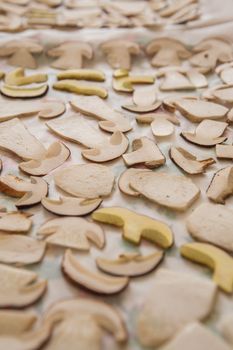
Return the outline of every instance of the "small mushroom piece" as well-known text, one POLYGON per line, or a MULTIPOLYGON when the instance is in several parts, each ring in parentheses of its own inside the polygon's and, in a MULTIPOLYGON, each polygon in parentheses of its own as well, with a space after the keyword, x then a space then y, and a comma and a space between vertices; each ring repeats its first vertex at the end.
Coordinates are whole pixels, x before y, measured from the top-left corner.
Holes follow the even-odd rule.
POLYGON ((160 84, 160 90, 163 91, 181 90, 185 90, 194 89, 195 87, 185 74, 187 70, 181 67, 177 66, 172 66, 168 67, 164 67, 159 69, 157 74, 156 76, 162 78, 160 77, 164 77, 163 81, 160 84))
POLYGON ((102 222, 107 224, 111 224, 123 228, 123 237, 131 242, 135 244, 139 244, 142 238, 146 239, 166 249, 172 246, 173 242, 173 235, 171 230, 168 225, 147 216, 141 215, 129 210, 125 208, 115 207, 111 207, 109 208, 102 208, 97 210, 92 214, 92 218, 97 221, 102 222))
POLYGON ((216 145, 216 152, 217 158, 229 159, 233 159, 233 145, 228 145, 222 144, 224 145, 216 145))
POLYGON ((47 195, 48 190, 48 186, 47 182, 43 179, 38 177, 30 177, 30 181, 28 181, 10 174, 0 177, 0 191, 10 196, 17 197, 21 197, 15 204, 18 208, 32 205, 40 203, 41 199, 47 195))
POLYGON ((45 95, 47 93, 48 89, 48 85, 46 84, 34 87, 20 87, 8 85, 4 84, 6 85, 2 85, 0 89, 1 94, 7 97, 12 98, 21 98, 25 99, 32 98, 41 97, 45 95))
POLYGON ((133 152, 127 153, 122 156, 127 166, 131 166, 137 164, 143 164, 147 167, 152 169, 160 166, 164 164, 165 164, 166 160, 164 156, 155 142, 146 137, 141 137, 143 138, 133 140, 132 145, 133 152))
POLYGON ((135 277, 147 274, 156 268, 162 260, 164 256, 164 252, 157 252, 144 256, 137 253, 127 253, 119 255, 118 259, 112 260, 113 259, 97 258, 96 263, 98 268, 106 273, 113 275, 122 276, 135 277))
POLYGON ((177 40, 170 38, 157 38, 159 39, 155 39, 147 45, 146 49, 146 53, 151 56, 152 55, 154 55, 151 61, 152 66, 157 67, 165 67, 170 65, 175 66, 181 65, 180 64, 180 60, 182 59, 186 59, 190 57, 190 52, 186 49, 184 44, 177 40))
POLYGON ((120 70, 118 70, 114 72, 113 79, 113 89, 118 92, 129 92, 129 93, 134 91, 134 84, 153 84, 155 80, 154 76, 148 75, 130 75, 128 71, 120 70))
POLYGON ((229 62, 231 63, 226 63, 218 66, 215 71, 220 77, 225 84, 232 85, 233 83, 233 62, 229 62))
POLYGON ((55 48, 50 49, 47 53, 49 57, 59 57, 50 65, 54 68, 66 70, 67 69, 78 69, 82 68, 83 64, 83 58, 90 59, 88 60, 92 59, 93 55, 93 50, 90 44, 84 42, 74 41, 69 41, 71 42, 67 42, 60 45, 55 48))
POLYGON ((0 231, 11 234, 9 233, 17 234, 15 233, 21 234, 28 233, 28 232, 31 228, 32 224, 32 220, 26 216, 26 214, 18 212, 10 212, 8 213, 1 213, 0 218, 0 231))
POLYGON ((121 192, 128 195, 132 196, 137 197, 141 194, 133 190, 130 186, 130 180, 136 173, 140 172, 151 171, 150 169, 136 168, 130 168, 126 170, 120 175, 118 182, 118 186, 121 192))
POLYGON ((207 197, 211 200, 216 203, 223 204, 225 204, 225 199, 229 196, 233 194, 233 169, 232 165, 227 167, 219 170, 215 173, 207 190, 207 197))
POLYGON ((27 76, 25 76, 25 72, 23 68, 19 67, 12 71, 7 74, 6 75, 4 80, 7 85, 10 86, 17 86, 26 85, 34 83, 42 83, 47 81, 49 79, 48 78, 47 74, 38 73, 33 75, 27 76))
POLYGON ((107 90, 104 88, 91 82, 86 83, 81 81, 77 81, 69 79, 65 79, 60 81, 53 84, 53 88, 57 90, 65 91, 73 93, 80 95, 86 95, 91 96, 93 95, 98 96, 102 98, 107 98, 108 94, 107 90))
POLYGON ((176 147, 172 146, 169 152, 170 157, 175 164, 185 172, 192 175, 204 173, 207 167, 215 163, 215 161, 213 158, 209 158, 201 160, 198 160, 197 157, 192 154, 183 148, 179 147, 176 147))
POLYGON ((101 82, 105 81, 105 75, 102 71, 93 69, 76 69, 74 70, 67 70, 63 72, 61 72, 57 74, 57 78, 58 80, 71 79, 81 80, 94 81, 101 82))
POLYGON ((71 216, 83 216, 88 214, 98 208, 102 201, 103 200, 99 198, 93 199, 80 198, 68 197, 61 197, 57 200, 51 199, 46 197, 42 199, 41 203, 45 209, 53 213, 58 215, 71 216))
POLYGON ((67 217, 63 218, 59 218, 50 220, 41 226, 38 232, 38 235, 46 238, 46 242, 50 244, 79 250, 84 250, 88 251, 90 249, 90 245, 89 240, 93 243, 99 248, 103 248, 105 241, 104 233, 100 226, 94 223, 89 222, 82 218, 67 217))
POLYGON ((153 135, 159 137, 163 137, 170 136, 174 131, 174 126, 168 119, 163 117, 164 116, 158 116, 152 121, 151 126, 151 128, 153 135))
POLYGON ((112 191, 114 183, 114 175, 112 171, 109 167, 103 165, 95 164, 82 164, 78 165, 72 165, 61 170, 56 172, 54 179, 55 184, 61 189, 66 192, 73 196, 79 197, 87 199, 96 199, 100 197, 104 197, 110 195, 112 191))
POLYGON ((220 324, 219 326, 221 334, 226 340, 227 341, 232 345, 233 345, 233 336, 232 332, 233 322, 233 316, 231 312, 230 314, 223 315, 222 321, 221 319, 220 324))
POLYGON ((198 243, 189 243, 185 244, 180 248, 180 252, 182 256, 194 262, 207 266, 214 271, 213 277, 213 281, 217 284, 219 288, 227 293, 232 293, 233 289, 233 258, 221 249, 214 246, 210 244, 204 243, 198 243))
POLYGON ((101 45, 101 48, 107 58, 107 60, 110 66, 115 69, 123 69, 130 70, 131 66, 131 56, 134 55, 139 55, 140 53, 140 48, 138 44, 134 42, 126 40, 109 40, 101 45))
POLYGON ((8 335, 13 336, 17 336, 22 334, 27 331, 29 331, 36 322, 38 318, 36 314, 36 313, 30 311, 30 312, 21 311, 17 310, 1 310, 0 313, 0 337, 8 335))
POLYGON ((155 203, 173 210, 184 211, 186 210, 196 201, 200 194, 200 190, 192 181, 192 180, 186 177, 172 174, 153 172, 141 173, 139 172, 133 176, 130 180, 130 187, 137 191, 143 196, 155 203))
POLYGON ((93 272, 85 267, 79 263, 78 259, 74 256, 70 250, 67 250, 64 255, 62 266, 62 270, 66 276, 67 276, 75 283, 95 293, 99 294, 110 295, 119 293, 128 286, 129 281, 129 277, 112 277, 102 274, 93 272))
POLYGON ((70 151, 66 145, 60 142, 54 142, 54 143, 50 145, 44 157, 38 160, 28 160, 30 161, 20 163, 19 166, 20 170, 28 174, 36 176, 43 176, 47 174, 64 163, 69 157, 70 155, 70 151))
POLYGON ((121 107, 132 112, 139 113, 145 113, 153 111, 157 109, 161 106, 162 102, 157 100, 157 95, 156 90, 154 87, 144 88, 139 88, 134 90, 133 95, 133 104, 129 105, 124 105, 121 107))
POLYGON ((233 85, 221 85, 214 88, 213 88, 211 97, 215 100, 220 103, 228 106, 232 106, 233 100, 232 93, 233 95, 233 85))

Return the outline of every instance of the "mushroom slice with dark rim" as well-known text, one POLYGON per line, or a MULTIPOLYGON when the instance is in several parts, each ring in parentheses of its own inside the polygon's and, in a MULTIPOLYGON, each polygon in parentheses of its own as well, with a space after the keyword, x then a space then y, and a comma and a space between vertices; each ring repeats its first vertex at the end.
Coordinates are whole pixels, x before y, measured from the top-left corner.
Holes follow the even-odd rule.
POLYGON ((0 337, 4 335, 17 336, 22 334, 25 332, 30 330, 34 325, 38 319, 37 314, 34 312, 30 311, 8 310, 1 310, 0 313, 0 337))
POLYGON ((48 85, 46 84, 38 86, 28 87, 21 87, 13 86, 5 84, 6 85, 1 86, 0 90, 1 94, 7 97, 14 98, 22 98, 24 99, 41 97, 45 95, 47 93, 48 89, 48 85))
POLYGON ((225 204, 225 199, 229 196, 233 194, 233 169, 232 165, 227 167, 219 170, 215 173, 207 190, 207 195, 209 199, 216 203, 223 204, 225 204))
POLYGON ((221 144, 223 145, 216 145, 216 152, 217 158, 229 159, 233 159, 233 145, 221 144))

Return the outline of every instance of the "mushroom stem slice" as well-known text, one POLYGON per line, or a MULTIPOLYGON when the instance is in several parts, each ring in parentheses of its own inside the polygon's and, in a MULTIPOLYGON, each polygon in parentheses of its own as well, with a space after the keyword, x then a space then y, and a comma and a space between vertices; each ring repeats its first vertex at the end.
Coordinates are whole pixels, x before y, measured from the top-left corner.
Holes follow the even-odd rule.
POLYGON ((43 96, 47 93, 48 89, 48 85, 46 84, 34 87, 17 87, 5 84, 0 89, 1 94, 7 97, 14 98, 23 98, 25 99, 30 98, 34 98, 43 96))
POLYGON ((42 83, 47 81, 49 79, 48 78, 47 74, 44 74, 40 73, 29 76, 25 76, 25 73, 23 68, 18 68, 8 73, 5 77, 5 83, 9 86, 15 86, 28 85, 34 83, 42 83))
POLYGON ((124 192, 122 193, 132 196, 137 197, 141 194, 135 191, 130 187, 130 183, 131 177, 133 177, 136 173, 140 172, 151 171, 150 169, 136 168, 129 168, 122 173, 118 181, 118 186, 121 192, 124 192))
POLYGON ((225 199, 229 196, 233 194, 233 167, 231 166, 230 166, 225 168, 221 169, 215 173, 207 190, 207 195, 209 199, 216 203, 223 204, 225 204, 225 199))
POLYGON ((57 90, 65 91, 74 93, 80 95, 89 95, 89 96, 93 95, 98 96, 102 98, 107 98, 108 94, 107 90, 99 85, 95 85, 90 83, 85 83, 76 81, 69 79, 65 79, 60 81, 53 84, 53 88, 57 90))
POLYGON ((75 70, 67 70, 63 72, 61 72, 57 74, 57 78, 58 80, 71 79, 81 80, 94 81, 102 82, 105 81, 105 74, 101 71, 93 69, 77 69, 75 70))
POLYGON ((17 233, 21 234, 26 233, 29 231, 32 225, 32 220, 25 215, 24 213, 17 212, 14 212, 10 213, 1 213, 0 218, 0 231, 8 233, 17 233))

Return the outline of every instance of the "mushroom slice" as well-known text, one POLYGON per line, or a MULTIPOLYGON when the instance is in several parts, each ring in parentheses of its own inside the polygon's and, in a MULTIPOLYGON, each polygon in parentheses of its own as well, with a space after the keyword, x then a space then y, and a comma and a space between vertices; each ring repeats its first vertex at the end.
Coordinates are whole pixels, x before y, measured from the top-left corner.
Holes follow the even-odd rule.
POLYGON ((233 90, 233 85, 220 85, 211 91, 212 95, 211 97, 218 102, 222 104, 229 105, 231 106, 233 102, 233 96, 232 98, 233 90))
POLYGON ((162 102, 163 102, 163 106, 165 109, 166 110, 171 113, 174 113, 176 110, 175 102, 178 100, 182 99, 189 100, 197 100, 198 98, 196 96, 188 95, 183 96, 179 95, 172 95, 164 98, 162 102))
POLYGON ((41 199, 47 195, 48 189, 48 185, 46 181, 41 178, 37 177, 30 177, 30 182, 22 179, 13 175, 6 175, 1 177, 0 178, 0 190, 4 193, 10 196, 17 197, 22 197, 14 204, 18 207, 30 206, 35 204, 40 203, 41 199))
POLYGON ((102 274, 93 272, 87 269, 79 263, 78 259, 74 256, 70 250, 67 250, 64 255, 62 265, 62 269, 65 275, 69 277, 73 282, 91 291, 99 294, 103 294, 107 295, 116 294, 120 292, 127 287, 129 282, 129 278, 125 277, 112 277, 102 274))
POLYGON ((87 83, 76 81, 69 79, 65 79, 60 81, 53 84, 53 88, 57 90, 65 91, 74 93, 80 95, 93 95, 98 96, 102 98, 106 98, 108 95, 108 93, 106 89, 98 85, 94 84, 90 82, 87 83))
POLYGON ((150 169, 134 168, 129 168, 123 172, 119 178, 118 182, 118 186, 121 192, 124 192, 122 193, 132 196, 137 197, 141 194, 132 189, 130 186, 130 180, 136 173, 141 172, 150 171, 150 169))
POLYGON ((181 246, 180 251, 181 255, 186 258, 194 262, 207 266, 214 271, 213 279, 220 289, 221 289, 227 293, 232 293, 233 289, 233 258, 225 252, 219 248, 213 246, 213 245, 205 243, 198 243, 188 243, 181 246))
POLYGON ((143 256, 137 253, 130 253, 120 254, 118 258, 114 260, 102 258, 97 258, 96 263, 99 269, 100 269, 106 273, 119 276, 123 276, 134 277, 144 275, 150 272, 155 269, 162 260, 164 256, 164 252, 156 252, 149 255, 143 256))
POLYGON ((99 198, 93 199, 80 198, 68 197, 59 197, 61 198, 57 200, 51 199, 46 197, 42 199, 41 204, 42 204, 44 208, 53 213, 58 215, 71 216, 83 216, 88 214, 98 208, 102 201, 103 200, 99 198))
POLYGON ((229 343, 233 345, 233 336, 232 332, 233 322, 233 317, 232 313, 231 313, 223 316, 222 320, 220 322, 220 327, 219 325, 220 331, 223 336, 229 343))
POLYGON ((71 195, 83 198, 88 199, 95 199, 99 197, 105 196, 109 196, 112 191, 114 183, 114 175, 110 168, 106 166, 97 164, 82 164, 80 165, 73 165, 56 172, 54 179, 56 185, 64 191, 71 195))
POLYGON ((160 16, 165 17, 169 17, 175 14, 184 8, 185 8, 191 4, 197 2, 196 0, 177 0, 167 6, 159 12, 160 16))
POLYGON ((156 89, 153 87, 149 87, 145 88, 146 87, 143 88, 135 89, 133 93, 133 104, 131 105, 124 105, 121 107, 132 112, 139 113, 144 113, 153 111, 157 109, 161 106, 162 102, 161 101, 157 101, 157 96, 156 89))
POLYGON ((229 165, 229 167, 224 168, 217 171, 213 177, 209 186, 207 190, 207 195, 209 199, 216 203, 223 204, 225 204, 225 199, 229 196, 233 194, 233 167, 229 165))
POLYGON ((115 91, 122 92, 133 92, 134 90, 134 84, 153 84, 155 80, 156 79, 152 76, 146 75, 129 75, 129 71, 119 70, 115 72, 113 76, 113 88, 115 91))
POLYGON ((218 66, 215 71, 220 77, 225 84, 232 85, 233 83, 233 62, 229 62, 231 63, 226 63, 218 66))
POLYGON ((139 106, 134 104, 130 105, 122 105, 122 109, 123 108, 131 112, 140 113, 145 113, 154 111, 158 109, 162 104, 162 102, 160 101, 156 101, 153 105, 143 106, 139 106))
POLYGON ((48 78, 47 74, 38 73, 30 76, 25 76, 25 72, 23 68, 19 67, 5 75, 5 83, 9 86, 14 85, 12 86, 17 86, 26 85, 34 83, 42 83, 47 81, 49 79, 48 78))
POLYGON ((233 221, 233 211, 229 209, 222 205, 213 204, 209 203, 203 203, 195 209, 192 213, 187 219, 187 228, 189 233, 197 240, 213 244, 218 246, 231 252, 233 252, 233 233, 232 229, 233 221))
POLYGON ((158 115, 152 122, 151 124, 151 128, 153 135, 159 137, 163 137, 170 136, 174 131, 174 126, 168 119, 158 115))
POLYGON ((38 176, 42 176, 47 174, 64 163, 69 157, 70 155, 70 151, 66 145, 60 142, 53 142, 55 143, 51 144, 46 153, 44 157, 38 160, 30 160, 26 162, 23 162, 19 164, 19 168, 26 173, 31 175, 38 176))
POLYGON ((21 87, 13 86, 5 84, 6 85, 1 86, 0 90, 1 94, 7 97, 14 98, 25 98, 23 99, 39 97, 43 96, 47 93, 48 89, 48 85, 47 84, 41 85, 38 87, 21 87))
POLYGON ((126 119, 122 113, 114 110, 99 97, 97 96, 79 96, 74 100, 70 102, 73 109, 86 115, 90 116, 95 117, 100 120, 99 125, 103 130, 111 132, 119 131, 124 132, 130 131, 132 128, 129 121, 126 119))
POLYGON ((115 207, 109 208, 102 208, 97 210, 92 214, 92 218, 97 221, 121 227, 123 227, 123 237, 131 242, 135 244, 140 244, 141 238, 143 238, 153 242, 159 245, 163 248, 168 248, 172 246, 173 242, 173 235, 171 229, 165 224, 159 221, 153 219, 147 216, 141 215, 129 210, 125 208, 115 207))
POLYGON ((42 260, 43 256, 45 252, 45 242, 40 242, 30 237, 19 235, 14 235, 4 234, 0 233, 0 247, 1 245, 0 254, 0 262, 8 264, 21 264, 25 265, 37 263, 42 260))
POLYGON ((18 233, 20 234, 27 233, 30 229, 32 225, 32 220, 26 216, 26 214, 18 212, 10 212, 8 213, 1 213, 0 218, 0 230, 1 232, 10 233, 18 233))
POLYGON ((233 159, 233 145, 227 145, 223 144, 225 145, 216 145, 216 152, 217 158, 232 159, 233 159))
POLYGON ((19 311, 13 310, 1 310, 0 313, 0 337, 8 335, 13 336, 17 336, 22 334, 25 332, 30 330, 37 320, 37 316, 36 313, 32 312, 19 311))
POLYGON ((170 113, 162 111, 156 111, 158 112, 143 114, 136 117, 137 122, 140 123, 150 124, 159 117, 159 119, 161 118, 165 119, 170 122, 176 125, 180 125, 180 122, 178 118, 177 118, 175 114, 170 113))
POLYGON ((94 223, 89 222, 82 218, 67 217, 65 218, 61 218, 50 220, 39 228, 38 235, 46 237, 46 242, 50 244, 65 247, 71 248, 79 250, 90 250, 90 245, 89 240, 93 243, 99 248, 103 248, 105 241, 104 233, 100 226, 94 223))
POLYGON ((155 142, 146 137, 141 137, 143 138, 133 140, 132 145, 132 147, 133 151, 129 153, 123 154, 123 158, 127 166, 131 166, 137 164, 143 164, 147 167, 152 169, 158 167, 162 165, 166 162, 166 160, 164 156, 155 142))
POLYGON ((105 81, 105 75, 102 71, 93 69, 76 69, 74 70, 67 70, 63 72, 61 72, 57 74, 57 78, 58 80, 69 79, 83 80, 94 81, 102 82, 105 81))
POLYGON ((130 180, 130 186, 135 190, 145 197, 153 202, 171 209, 180 211, 184 211, 189 208, 200 195, 200 191, 198 187, 192 182, 192 180, 184 176, 180 176, 171 174, 154 172, 142 173, 139 172, 133 176, 130 180))
POLYGON ((209 158, 201 160, 198 160, 197 157, 192 154, 183 148, 179 147, 171 147, 170 151, 169 152, 170 157, 175 164, 185 172, 192 175, 204 173, 207 167, 215 163, 215 161, 213 158, 209 158))

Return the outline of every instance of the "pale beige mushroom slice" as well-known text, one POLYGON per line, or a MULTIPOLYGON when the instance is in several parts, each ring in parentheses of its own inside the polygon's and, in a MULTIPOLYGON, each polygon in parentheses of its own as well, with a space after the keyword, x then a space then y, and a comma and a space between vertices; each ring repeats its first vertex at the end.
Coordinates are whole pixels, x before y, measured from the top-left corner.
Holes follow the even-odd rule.
POLYGON ((166 160, 165 156, 164 156, 155 142, 146 137, 141 137, 143 138, 133 140, 132 145, 133 152, 127 153, 122 156, 127 166, 131 166, 137 164, 144 164, 146 167, 151 168, 155 168, 165 164, 166 160))
POLYGON ((0 243, 1 247, 0 252, 0 263, 10 264, 25 265, 34 264, 40 262, 43 258, 45 251, 45 242, 40 242, 30 237, 25 236, 21 235, 12 235, 0 233, 0 243))
POLYGON ((160 84, 160 90, 163 91, 184 90, 194 89, 195 87, 185 75, 183 69, 179 67, 174 67, 170 67, 160 68, 158 71, 157 76, 161 78, 161 77, 165 77, 164 78, 160 84))
POLYGON ((159 116, 155 117, 151 124, 151 129, 154 136, 160 137, 164 137, 172 135, 174 132, 174 127, 173 123, 166 118, 162 117, 164 116, 159 116))
POLYGON ((216 154, 217 158, 229 159, 233 159, 233 145, 228 145, 225 144, 221 145, 216 145, 216 154))
POLYGON ((215 285, 212 281, 186 273, 160 269, 156 274, 154 278, 154 282, 144 299, 144 305, 139 314, 137 320, 137 333, 140 343, 144 346, 157 347, 174 336, 187 325, 192 322, 204 320, 211 312, 214 305, 217 290, 215 285), (174 304, 174 297, 176 302, 174 304))
POLYGON ((229 62, 231 63, 226 63, 218 66, 215 70, 215 71, 220 77, 225 84, 232 85, 233 83, 233 62, 229 62))
POLYGON ((233 335, 232 331, 233 323, 233 314, 231 313, 229 314, 224 315, 220 322, 219 327, 221 333, 226 340, 227 341, 232 345, 233 345, 233 335))
POLYGON ((196 240, 213 244, 219 246, 219 247, 233 252, 233 233, 232 229, 233 221, 233 212, 231 209, 219 204, 207 203, 203 203, 195 209, 187 219, 186 223, 188 231, 196 240))
POLYGON ((100 226, 94 223, 89 222, 82 218, 66 217, 64 218, 59 218, 50 220, 41 226, 38 232, 37 231, 38 235, 45 238, 48 244, 80 250, 84 250, 88 251, 90 248, 90 241, 95 244, 98 248, 102 249, 105 243, 105 238, 104 233, 100 226))
POLYGON ((174 210, 183 211, 187 210, 192 204, 196 201, 200 194, 200 190, 192 181, 192 180, 186 177, 172 174, 155 172, 141 173, 139 172, 133 176, 130 180, 130 186, 135 190, 148 199, 160 205, 174 210))
POLYGON ((223 204, 225 204, 225 199, 231 195, 233 194, 233 169, 232 165, 227 167, 219 170, 215 173, 207 190, 207 197, 211 200, 216 203, 223 204))
POLYGON ((82 156, 91 161, 96 162, 105 162, 120 157, 126 150, 128 146, 128 140, 122 133, 118 131, 113 133, 111 137, 109 138, 104 134, 89 124, 87 120, 79 115, 74 115, 69 117, 68 117, 51 121, 46 124, 52 131, 68 140, 75 142, 87 147, 88 149, 82 151, 82 156))
POLYGON ((232 93, 233 95, 233 85, 227 85, 223 84, 225 85, 221 85, 212 90, 212 98, 218 102, 227 106, 232 106, 233 100, 232 93))
POLYGON ((170 149, 169 153, 170 157, 175 164, 185 172, 192 175, 204 173, 207 167, 215 163, 215 161, 213 158, 209 158, 200 160, 194 155, 189 152, 185 149, 181 147, 177 147, 173 146, 170 149))
POLYGON ((43 73, 39 73, 28 76, 25 76, 25 70, 21 67, 20 67, 6 74, 5 78, 4 80, 7 85, 19 86, 24 85, 28 85, 34 83, 42 83, 47 81, 48 79, 48 75, 43 73))
POLYGON ((121 192, 128 195, 132 196, 137 197, 141 194, 140 193, 133 190, 130 186, 130 180, 136 173, 140 172, 151 171, 150 169, 136 168, 130 168, 126 170, 120 175, 118 182, 118 186, 121 192))
POLYGON ((103 130, 111 132, 119 131, 124 132, 130 131, 132 128, 131 124, 123 114, 113 109, 98 96, 80 96, 69 102, 74 110, 89 116, 96 117, 99 121, 99 125, 103 130))
POLYGON ((37 314, 31 311, 28 312, 15 310, 1 310, 0 313, 0 337, 3 336, 7 335, 16 336, 20 335, 27 331, 28 331, 33 327, 37 320, 38 319, 37 314))
POLYGON ((182 95, 179 94, 175 95, 171 95, 167 96, 162 100, 163 106, 165 110, 171 113, 174 113, 176 110, 175 102, 180 99, 197 100, 198 98, 197 96, 189 95, 182 95))
POLYGON ((58 69, 78 69, 82 68, 83 64, 83 59, 85 58, 89 60, 92 59, 93 55, 93 50, 90 44, 86 43, 87 42, 75 41, 71 41, 62 44, 54 48, 50 49, 47 53, 49 57, 59 57, 53 62, 52 62, 51 66, 58 69))
POLYGON ((25 87, 19 87, 5 84, 1 86, 0 90, 1 94, 7 97, 12 98, 21 98, 25 99, 41 97, 45 95, 47 93, 48 89, 48 85, 47 84, 39 85, 41 86, 25 87))
POLYGON ((135 89, 134 90, 132 100, 133 98, 133 104, 122 105, 122 109, 123 108, 132 112, 139 113, 144 113, 151 112, 157 109, 161 106, 162 102, 157 100, 157 95, 155 87, 151 87, 147 87, 135 89))
POLYGON ((60 142, 53 142, 49 147, 44 157, 38 160, 28 160, 30 161, 20 163, 19 166, 20 170, 28 174, 36 176, 42 176, 47 174, 64 163, 69 157, 70 155, 70 151, 66 145, 60 142))
POLYGON ((6 43, 0 48, 0 57, 9 57, 8 59, 8 63, 9 65, 18 66, 24 68, 36 69, 37 65, 35 58, 32 56, 35 54, 39 54, 43 52, 43 48, 37 41, 29 39, 22 39, 20 40, 13 40, 6 43))
POLYGON ((99 198, 89 199, 84 198, 64 197, 60 197, 60 198, 56 200, 49 198, 46 197, 41 200, 41 203, 45 209, 53 213, 58 215, 69 216, 83 216, 88 214, 98 208, 102 201, 103 200, 99 198))
POLYGON ((167 6, 159 12, 160 16, 165 17, 169 17, 173 15, 178 12, 184 8, 185 8, 191 4, 197 2, 197 0, 176 0, 171 3, 167 4, 167 6))
POLYGON ((13 197, 20 198, 15 204, 18 208, 32 205, 40 203, 41 199, 47 195, 48 190, 48 186, 47 182, 43 179, 38 177, 30 177, 30 181, 25 180, 10 174, 0 177, 0 190, 4 193, 8 195, 13 197))
POLYGON ((107 98, 108 94, 108 91, 103 87, 92 82, 78 81, 70 79, 65 79, 54 83, 53 86, 54 89, 73 93, 78 94, 76 95, 98 96, 102 98, 107 98))
POLYGON ((98 273, 99 272, 93 272, 83 266, 73 254, 70 250, 67 250, 64 255, 62 265, 62 269, 63 273, 71 279, 75 283, 84 288, 97 294, 110 295, 119 293, 127 287, 129 282, 129 277, 111 277, 107 275, 98 273))
POLYGON ((138 123, 149 124, 150 124, 155 120, 158 118, 162 118, 174 124, 175 125, 180 125, 180 122, 176 115, 170 112, 164 111, 156 111, 158 112, 142 114, 137 116, 136 119, 138 123))
POLYGON ((1 213, 0 218, 0 231, 6 233, 11 233, 16 234, 16 233, 20 234, 29 233, 27 232, 31 229, 32 223, 32 221, 26 214, 18 212, 11 212, 7 213, 1 213))
POLYGON ((61 5, 62 5, 63 0, 36 0, 39 2, 53 8, 53 7, 57 7, 61 5))
POLYGON ((109 167, 103 165, 95 164, 80 164, 78 165, 72 165, 68 167, 56 172, 54 179, 55 184, 64 191, 68 193, 73 196, 89 199, 95 199, 101 197, 105 197, 110 195, 113 189, 114 181, 114 175, 112 171, 109 167))

